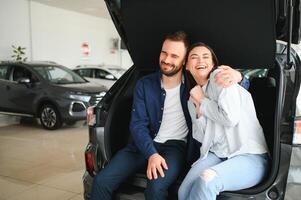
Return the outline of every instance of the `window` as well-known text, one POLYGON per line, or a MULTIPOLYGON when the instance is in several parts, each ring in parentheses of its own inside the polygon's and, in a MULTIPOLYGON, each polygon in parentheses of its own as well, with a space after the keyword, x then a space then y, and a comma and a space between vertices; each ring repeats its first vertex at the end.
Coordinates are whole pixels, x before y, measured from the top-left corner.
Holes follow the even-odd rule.
POLYGON ((7 78, 8 66, 3 65, 1 66, 0 67, 0 79, 2 79, 6 80, 7 78))
POLYGON ((106 79, 106 76, 110 74, 109 73, 103 70, 99 69, 97 69, 95 73, 95 77, 97 78, 106 79))
POLYGON ((14 68, 13 77, 13 81, 18 81, 23 78, 28 78, 31 82, 35 82, 37 80, 29 70, 23 67, 17 66, 14 68))
POLYGON ((44 65, 38 66, 40 65, 35 65, 31 68, 46 80, 56 84, 63 84, 80 83, 84 83, 86 82, 83 78, 73 71, 67 68, 62 66, 50 65, 44 65))
POLYGON ((266 77, 268 73, 268 69, 243 69, 245 70, 240 70, 249 80, 250 82, 253 78, 257 77, 259 78, 263 77, 266 77))
POLYGON ((75 71, 81 76, 84 77, 92 77, 92 72, 91 74, 92 70, 90 69, 80 69, 78 70, 75 71))

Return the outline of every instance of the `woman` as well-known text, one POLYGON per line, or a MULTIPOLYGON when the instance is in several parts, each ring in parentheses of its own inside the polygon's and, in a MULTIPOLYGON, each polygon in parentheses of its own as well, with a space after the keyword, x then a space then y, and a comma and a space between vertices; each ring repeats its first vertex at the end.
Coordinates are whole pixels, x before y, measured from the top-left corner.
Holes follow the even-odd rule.
POLYGON ((258 121, 252 98, 249 92, 237 84, 224 88, 215 83, 214 78, 218 71, 217 67, 218 63, 216 56, 210 47, 202 43, 197 43, 191 46, 187 54, 186 68, 188 72, 188 76, 193 76, 196 84, 190 91, 190 98, 188 102, 188 106, 193 125, 193 137, 202 144, 200 151, 200 157, 192 166, 179 189, 179 200, 196 199, 208 200, 215 199, 220 192, 238 190, 251 187, 261 182, 267 173, 268 165, 268 151, 264 136, 263 131, 258 121))

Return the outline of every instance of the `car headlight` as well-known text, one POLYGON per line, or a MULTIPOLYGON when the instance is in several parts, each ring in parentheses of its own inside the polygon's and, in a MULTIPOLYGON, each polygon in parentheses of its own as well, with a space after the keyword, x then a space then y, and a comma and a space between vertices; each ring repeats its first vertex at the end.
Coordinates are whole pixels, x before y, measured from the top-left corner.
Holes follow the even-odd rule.
POLYGON ((86 95, 79 95, 75 94, 71 94, 68 96, 72 99, 86 102, 89 102, 91 97, 86 95))

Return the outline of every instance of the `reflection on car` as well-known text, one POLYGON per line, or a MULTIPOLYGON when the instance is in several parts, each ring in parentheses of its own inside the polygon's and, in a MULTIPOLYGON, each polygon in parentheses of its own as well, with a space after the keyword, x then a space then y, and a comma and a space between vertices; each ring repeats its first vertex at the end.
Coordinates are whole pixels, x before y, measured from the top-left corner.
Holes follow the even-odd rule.
POLYGON ((117 66, 103 65, 78 65, 80 66, 76 66, 73 70, 74 71, 78 74, 86 79, 91 82, 104 85, 108 88, 107 89, 111 88, 112 86, 116 81, 118 79, 124 74, 126 70, 122 68, 117 66))
POLYGON ((47 62, 0 62, 0 92, 1 96, 0 101, 0 112, 4 114, 8 114, 32 117, 38 117, 43 127, 51 130, 59 128, 64 122, 67 124, 74 124, 77 120, 82 120, 86 118, 86 107, 97 104, 105 94, 107 89, 103 86, 90 83, 66 67, 60 65, 47 62))

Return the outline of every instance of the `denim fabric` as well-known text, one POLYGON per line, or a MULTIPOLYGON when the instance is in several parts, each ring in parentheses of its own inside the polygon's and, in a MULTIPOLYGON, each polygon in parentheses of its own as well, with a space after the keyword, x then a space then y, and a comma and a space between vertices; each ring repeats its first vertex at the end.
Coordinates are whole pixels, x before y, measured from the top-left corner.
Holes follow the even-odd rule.
MULTIPOLYGON (((118 188, 122 182, 139 170, 147 167, 147 161, 139 151, 134 150, 131 146, 127 146, 116 154, 106 167, 100 171, 94 179, 91 195, 91 200, 111 200, 115 192, 118 188)), ((179 174, 183 167, 185 155, 185 150, 186 146, 185 142, 181 141, 174 140, 170 140, 162 144, 154 142, 154 146, 158 151, 160 155, 164 158, 168 166, 168 170, 164 170, 165 175, 163 179, 159 174, 158 176, 159 178, 155 180, 147 180, 147 187, 145 191, 145 200, 162 200, 167 199, 169 186, 176 180, 179 174)))
POLYGON ((199 199, 214 200, 219 193, 223 191, 233 191, 248 188, 256 185, 262 181, 266 175, 268 170, 269 159, 268 154, 245 154, 239 155, 229 159, 223 159, 218 157, 213 153, 209 152, 207 158, 203 160, 198 160, 192 167, 186 176, 180 187, 178 194, 179 200, 195 200, 199 199), (206 169, 210 169, 215 172, 215 176, 211 179, 205 179, 203 174, 206 169))
MULTIPOLYGON (((156 136, 159 130, 162 120, 166 92, 165 91, 161 84, 161 73, 157 72, 146 76, 139 80, 138 81, 134 90, 132 112, 130 124, 130 129, 134 143, 134 144, 140 151, 147 160, 151 155, 157 152, 156 148, 154 147, 153 140, 156 136)), ((185 82, 184 75, 180 87, 180 92, 181 104, 187 125, 188 129, 191 130, 191 122, 187 106, 188 94, 185 82)), ((191 133, 189 133, 187 137, 191 137, 191 133)))

